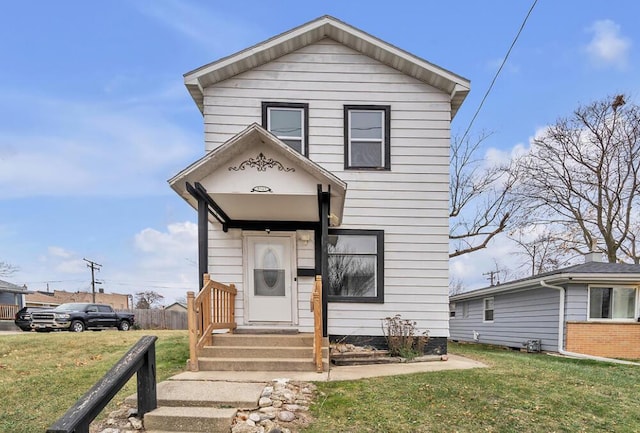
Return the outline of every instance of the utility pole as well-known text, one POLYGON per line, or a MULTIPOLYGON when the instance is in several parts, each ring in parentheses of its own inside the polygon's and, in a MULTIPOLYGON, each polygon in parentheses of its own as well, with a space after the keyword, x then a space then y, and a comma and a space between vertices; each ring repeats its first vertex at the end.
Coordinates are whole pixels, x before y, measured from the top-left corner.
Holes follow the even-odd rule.
MULTIPOLYGON (((496 284, 495 282, 497 275, 498 277, 499 271, 498 270, 494 271, 490 271, 486 273, 484 273, 481 275, 488 276, 490 281, 490 285, 493 286, 496 284)), ((499 280, 498 283, 499 285, 499 280)))
POLYGON ((87 267, 91 268, 92 288, 92 302, 94 303, 96 302, 95 293, 95 287, 96 283, 95 278, 95 270, 99 271, 102 266, 102 265, 92 261, 85 258, 82 259, 86 262, 87 262, 87 267))

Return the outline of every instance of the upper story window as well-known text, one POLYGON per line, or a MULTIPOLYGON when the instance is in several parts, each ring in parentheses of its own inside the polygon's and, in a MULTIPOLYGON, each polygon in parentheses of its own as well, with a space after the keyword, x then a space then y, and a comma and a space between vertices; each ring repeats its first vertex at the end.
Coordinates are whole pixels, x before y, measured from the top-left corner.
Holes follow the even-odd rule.
POLYGON ((488 298, 484 298, 483 303, 484 308, 483 309, 484 312, 483 319, 484 322, 493 322, 494 318, 494 299, 495 298, 492 297, 488 298))
POLYGON ((600 320, 606 319, 617 320, 633 320, 636 316, 636 309, 637 289, 633 287, 589 287, 589 319, 600 320))
POLYGON ((366 105, 344 105, 345 169, 375 169, 390 170, 390 106, 366 105))
POLYGON ((263 127, 275 135, 282 141, 303 155, 308 156, 308 104, 300 103, 262 102, 262 121, 263 127))
POLYGON ((328 273, 329 285, 328 298, 330 302, 384 302, 384 231, 377 230, 333 229, 329 231, 328 248, 328 273))

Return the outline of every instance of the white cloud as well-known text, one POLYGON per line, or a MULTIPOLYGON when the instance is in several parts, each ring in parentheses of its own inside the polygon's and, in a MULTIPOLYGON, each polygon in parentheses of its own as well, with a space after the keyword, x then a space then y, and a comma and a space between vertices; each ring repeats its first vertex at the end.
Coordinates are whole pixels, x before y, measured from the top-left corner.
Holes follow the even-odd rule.
MULTIPOLYGON (((87 275, 87 263, 74 252, 58 246, 49 246, 45 255, 40 257, 40 261, 43 269, 52 274, 56 273, 65 275, 72 274, 83 274, 87 275)), ((65 279, 65 277, 59 279, 65 279)))
POLYGON ((127 269, 105 277, 105 284, 111 284, 115 287, 122 286, 132 293, 148 289, 153 290, 165 296, 165 303, 169 304, 176 298, 186 296, 187 290, 197 291, 198 280, 197 255, 197 225, 191 222, 180 222, 169 224, 164 231, 147 227, 135 234, 133 241, 136 259, 127 269))
POLYGON ((14 133, 6 129, 0 133, 0 199, 33 196, 76 196, 93 195, 126 196, 168 194, 166 179, 196 157, 201 151, 201 138, 186 130, 146 102, 102 105, 96 103, 53 100, 23 95, 22 102, 15 102, 14 111, 23 113, 29 125, 21 125, 14 133))
POLYGON ((259 37, 255 23, 239 21, 237 17, 224 15, 218 11, 214 13, 210 12, 211 9, 199 7, 194 4, 181 0, 155 0, 151 2, 142 2, 136 3, 140 12, 168 27, 206 48, 209 52, 216 52, 220 55, 230 54, 230 50, 238 50, 255 43, 259 37))
MULTIPOLYGON (((162 229, 146 228, 132 235, 127 247, 115 254, 104 251, 90 258, 100 263, 101 267, 95 274, 95 279, 102 282, 101 288, 109 293, 134 294, 143 290, 152 290, 164 296, 164 303, 169 304, 180 298, 185 297, 187 291, 198 292, 197 241, 197 225, 191 222, 175 222, 162 229)), ((70 249, 57 245, 48 247, 37 260, 25 262, 25 266, 21 266, 14 279, 21 284, 26 282, 30 290, 44 290, 91 291, 91 272, 82 256, 70 249)))
POLYGON ((626 67, 628 60, 629 51, 632 44, 630 39, 621 35, 620 26, 613 21, 608 19, 594 22, 592 26, 587 30, 593 34, 593 38, 586 47, 586 51, 594 65, 602 67, 611 66, 622 69, 626 67))
POLYGON ((73 256, 73 254, 63 248, 55 246, 50 246, 48 249, 49 255, 55 257, 64 258, 62 259, 67 259, 73 256))
POLYGON ((196 224, 192 222, 183 222, 181 223, 174 223, 169 225, 166 232, 162 232, 151 228, 146 228, 135 235, 135 247, 141 251, 155 255, 162 255, 168 252, 190 256, 195 255, 197 245, 198 233, 196 224))

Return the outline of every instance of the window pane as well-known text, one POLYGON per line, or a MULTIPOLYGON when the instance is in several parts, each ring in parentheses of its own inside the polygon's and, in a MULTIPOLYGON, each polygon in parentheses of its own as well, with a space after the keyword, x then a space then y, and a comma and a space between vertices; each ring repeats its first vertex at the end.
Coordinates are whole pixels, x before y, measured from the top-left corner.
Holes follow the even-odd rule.
POLYGON ((635 306, 636 290, 632 288, 614 288, 613 293, 613 312, 612 317, 615 319, 623 318, 628 319, 635 317, 635 306))
POLYGON ((351 138, 365 138, 363 139, 372 138, 382 139, 383 112, 379 111, 351 111, 350 120, 350 124, 351 138))
POLYGON ((269 130, 275 135, 279 137, 302 137, 302 110, 294 109, 283 109, 271 108, 269 111, 269 130))
POLYGON ((283 139, 282 141, 290 147, 300 153, 302 153, 302 140, 288 139, 283 139))
POLYGON ((611 288, 590 288, 590 308, 589 317, 593 319, 604 318, 610 318, 609 311, 610 313, 610 296, 611 288))
POLYGON ((368 297, 376 297, 376 256, 342 255, 329 255, 329 294, 333 296, 368 297))
POLYGON ((382 142, 351 142, 351 166, 358 167, 383 167, 382 142))
POLYGON ((363 254, 377 254, 377 236, 343 235, 328 235, 328 254, 352 254, 356 253, 363 254))

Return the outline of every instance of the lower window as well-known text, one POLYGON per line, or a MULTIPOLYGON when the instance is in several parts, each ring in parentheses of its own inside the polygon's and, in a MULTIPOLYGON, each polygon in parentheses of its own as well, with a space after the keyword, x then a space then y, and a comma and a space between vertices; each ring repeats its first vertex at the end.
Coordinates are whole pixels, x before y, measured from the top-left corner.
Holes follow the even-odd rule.
POLYGON ((494 318, 494 298, 492 297, 490 298, 485 298, 483 302, 484 306, 484 313, 483 320, 486 322, 493 322, 494 318))
POLYGON ((384 303, 384 232, 380 230, 360 230, 334 229, 329 231, 328 244, 328 278, 329 282, 328 301, 333 302, 373 302, 384 303))
POLYGON ((589 290, 589 319, 634 319, 636 315, 636 288, 622 287, 591 287, 589 290))

